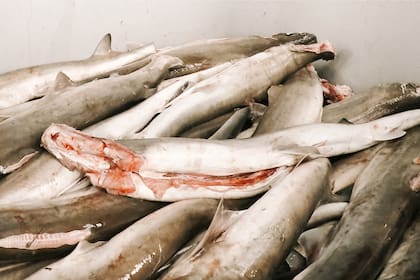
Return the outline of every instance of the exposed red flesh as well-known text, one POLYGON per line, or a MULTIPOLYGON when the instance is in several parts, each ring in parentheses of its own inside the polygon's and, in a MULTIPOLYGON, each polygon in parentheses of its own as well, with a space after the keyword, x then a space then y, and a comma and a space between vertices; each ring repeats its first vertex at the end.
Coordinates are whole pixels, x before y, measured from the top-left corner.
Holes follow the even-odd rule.
POLYGON ((138 172, 143 164, 143 159, 138 155, 137 155, 132 151, 124 146, 117 143, 106 140, 103 140, 105 145, 104 152, 105 157, 113 162, 119 168, 125 171, 138 172))
POLYGON ((343 85, 334 85, 330 83, 325 79, 321 79, 321 80, 325 102, 327 104, 335 103, 340 101, 351 96, 352 95, 352 91, 350 87, 343 85))
POLYGON ((155 178, 143 177, 144 182, 150 190, 154 193, 157 198, 161 198, 168 189, 182 187, 186 186, 190 188, 195 188, 217 186, 224 186, 233 189, 243 189, 266 179, 276 172, 277 168, 272 168, 274 169, 262 170, 256 172, 225 176, 215 176, 199 174, 187 174, 167 173, 163 176, 167 178, 155 178))
POLYGON ((125 195, 135 192, 136 188, 135 183, 132 177, 136 174, 129 171, 124 171, 117 168, 111 168, 111 169, 98 173, 90 172, 86 174, 91 181, 93 185, 105 188, 109 192, 114 194, 118 194, 125 195))
POLYGON ((334 59, 336 52, 330 42, 326 41, 322 42, 308 45, 290 45, 289 48, 291 51, 298 52, 311 52, 317 54, 321 54, 323 59, 327 60, 334 59))
POLYGON ((100 163, 109 163, 110 168, 119 167, 117 168, 124 171, 137 172, 143 164, 143 158, 124 146, 112 141, 93 137, 85 133, 72 129, 60 129, 62 130, 50 133, 50 142, 54 143, 55 149, 66 150, 69 154, 73 154, 85 159, 92 164, 88 166, 84 165, 80 162, 65 161, 67 167, 72 169, 76 168, 84 172, 98 172, 100 163), (94 169, 98 166, 98 170, 94 169))
POLYGON ((87 173, 93 185, 107 189, 108 193, 126 195, 135 192, 136 188, 136 183, 133 176, 139 176, 146 186, 154 193, 156 198, 161 198, 169 188, 187 187, 191 188, 210 187, 222 186, 234 189, 243 189, 266 179, 274 174, 277 170, 277 168, 270 169, 249 173, 245 173, 226 176, 215 176, 200 174, 163 173, 159 178, 145 177, 133 172, 123 171, 115 168, 99 173, 87 173))
POLYGON ((163 178, 142 178, 146 182, 154 182, 163 181, 167 182, 167 186, 175 186, 181 184, 190 184, 194 186, 206 186, 223 185, 239 187, 243 187, 244 184, 253 184, 274 174, 277 168, 271 168, 273 169, 262 170, 255 172, 223 176, 218 176, 199 174, 189 174, 169 173, 165 173, 163 178))
POLYGON ((58 128, 52 128, 50 133, 44 133, 43 140, 50 145, 48 148, 60 152, 62 157, 69 160, 64 161, 72 168, 76 168, 86 173, 93 185, 107 189, 107 191, 114 194, 129 195, 133 193, 137 190, 137 184, 143 184, 153 192, 156 198, 161 197, 170 188, 186 187, 193 188, 219 187, 237 189, 244 189, 263 181, 271 176, 276 172, 277 168, 262 170, 254 172, 237 174, 225 176, 217 176, 202 174, 158 173, 148 173, 142 172, 141 167, 144 162, 143 158, 124 146, 112 141, 93 137, 64 125, 56 125, 58 128))

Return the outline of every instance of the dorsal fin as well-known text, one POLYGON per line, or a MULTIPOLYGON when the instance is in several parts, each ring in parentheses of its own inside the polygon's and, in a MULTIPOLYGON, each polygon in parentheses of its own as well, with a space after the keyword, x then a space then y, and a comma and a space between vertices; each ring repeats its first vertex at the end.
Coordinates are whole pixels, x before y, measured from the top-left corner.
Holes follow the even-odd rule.
POLYGON ((69 256, 75 256, 82 255, 106 243, 105 241, 98 241, 94 243, 84 240, 81 240, 76 247, 71 253, 69 256))
POLYGON ((204 235, 202 239, 192 251, 191 250, 190 257, 191 259, 195 259, 199 257, 205 250, 207 246, 219 238, 240 216, 246 210, 240 211, 225 210, 223 206, 223 197, 219 204, 212 221, 208 229, 204 235))
POLYGON ((344 117, 340 119, 338 123, 343 124, 355 124, 346 118, 344 117))
POLYGON ((281 84, 277 85, 274 85, 269 88, 267 92, 268 98, 268 104, 271 105, 275 103, 278 96, 282 93, 283 89, 283 85, 281 84))
POLYGON ((111 35, 112 34, 108 33, 104 35, 104 36, 99 42, 95 49, 95 50, 92 56, 102 55, 106 55, 112 52, 111 45, 111 35))
POLYGON ((59 72, 56 77, 54 89, 56 91, 61 90, 68 87, 72 87, 77 85, 77 83, 76 83, 69 78, 65 73, 61 72, 59 72))

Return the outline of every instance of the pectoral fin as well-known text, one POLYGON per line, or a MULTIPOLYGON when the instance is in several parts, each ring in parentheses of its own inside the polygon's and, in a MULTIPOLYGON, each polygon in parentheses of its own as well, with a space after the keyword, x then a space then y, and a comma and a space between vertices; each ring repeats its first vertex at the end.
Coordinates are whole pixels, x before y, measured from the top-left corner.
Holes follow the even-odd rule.
POLYGON ((392 128, 394 129, 386 130, 375 130, 373 134, 373 136, 374 140, 379 141, 386 141, 399 138, 405 135, 406 133, 405 131, 398 128, 392 128))
POLYGON ((239 211, 225 210, 223 206, 223 199, 221 199, 212 221, 207 231, 204 235, 202 239, 192 251, 190 255, 190 259, 195 259, 199 257, 205 250, 208 245, 216 241, 238 218, 244 211, 239 211))

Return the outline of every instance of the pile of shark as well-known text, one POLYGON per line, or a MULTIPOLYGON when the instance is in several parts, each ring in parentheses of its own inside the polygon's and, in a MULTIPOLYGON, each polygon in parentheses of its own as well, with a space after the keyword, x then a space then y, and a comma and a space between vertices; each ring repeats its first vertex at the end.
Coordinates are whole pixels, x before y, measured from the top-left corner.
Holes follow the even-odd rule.
POLYGON ((357 279, 420 279, 420 273, 420 113, 420 86, 412 82, 386 83, 353 94, 350 86, 333 84, 319 77, 314 61, 335 59, 336 51, 329 41, 318 42, 315 35, 308 33, 279 33, 269 37, 253 36, 192 41, 177 46, 158 48, 152 43, 142 44, 126 51, 112 51, 110 34, 105 34, 90 58, 29 67, 0 74, 0 279, 357 279))

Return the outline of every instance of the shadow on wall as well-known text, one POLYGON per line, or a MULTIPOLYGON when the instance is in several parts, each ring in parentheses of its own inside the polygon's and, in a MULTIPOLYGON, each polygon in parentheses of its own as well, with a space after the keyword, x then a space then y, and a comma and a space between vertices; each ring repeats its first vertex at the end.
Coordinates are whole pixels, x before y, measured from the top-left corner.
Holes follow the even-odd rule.
POLYGON ((339 69, 345 69, 349 64, 352 60, 353 56, 353 52, 348 49, 340 49, 337 54, 334 60, 329 62, 319 61, 315 62, 314 64, 317 70, 320 77, 329 80, 332 84, 343 83, 348 83, 347 79, 342 74, 339 69))

